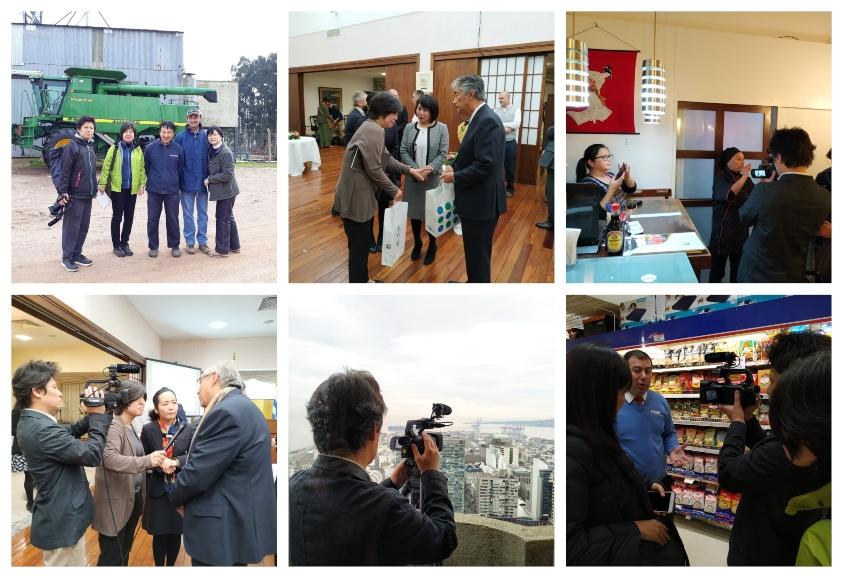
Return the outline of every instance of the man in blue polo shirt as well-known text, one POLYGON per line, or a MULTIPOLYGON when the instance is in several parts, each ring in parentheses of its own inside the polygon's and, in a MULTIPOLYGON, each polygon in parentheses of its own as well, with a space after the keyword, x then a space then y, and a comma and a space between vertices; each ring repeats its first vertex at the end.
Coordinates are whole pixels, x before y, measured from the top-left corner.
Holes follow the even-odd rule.
POLYGON ((145 154, 145 167, 147 178, 146 188, 147 194, 148 219, 147 228, 149 245, 149 257, 154 258, 158 256, 159 238, 159 224, 162 208, 166 214, 166 228, 167 246, 171 249, 173 257, 180 257, 179 204, 179 178, 185 164, 183 148, 174 141, 175 125, 170 121, 163 121, 160 126, 160 138, 146 147, 145 154))
POLYGON ((637 469, 648 482, 657 482, 669 490, 670 484, 666 471, 666 455, 673 465, 687 467, 689 461, 682 446, 678 444, 676 433, 667 401, 658 393, 650 390, 652 378, 652 360, 643 350, 632 350, 625 354, 624 359, 628 362, 632 378, 631 388, 625 395, 626 399, 617 416, 617 434, 622 448, 632 460, 637 469))

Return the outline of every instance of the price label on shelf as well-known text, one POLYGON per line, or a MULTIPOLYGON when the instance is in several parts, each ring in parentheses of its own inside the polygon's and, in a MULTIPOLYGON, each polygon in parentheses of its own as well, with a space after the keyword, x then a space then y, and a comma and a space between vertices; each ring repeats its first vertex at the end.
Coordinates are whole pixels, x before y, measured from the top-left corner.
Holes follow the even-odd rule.
POLYGON ((652 338, 653 342, 664 342, 665 338, 664 334, 662 333, 654 333, 656 334, 652 334, 652 338))

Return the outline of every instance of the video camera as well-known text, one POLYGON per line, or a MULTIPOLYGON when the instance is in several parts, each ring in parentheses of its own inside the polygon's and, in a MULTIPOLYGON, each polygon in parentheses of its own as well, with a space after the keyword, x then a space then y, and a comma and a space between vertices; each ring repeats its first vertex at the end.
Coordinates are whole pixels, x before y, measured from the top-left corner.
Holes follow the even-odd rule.
POLYGON ((141 370, 140 366, 131 364, 118 364, 106 367, 103 372, 108 378, 96 380, 89 380, 85 382, 85 389, 93 385, 100 385, 100 387, 94 389, 91 394, 86 396, 84 392, 80 394, 80 401, 87 407, 98 407, 104 405, 108 410, 115 409, 119 404, 124 406, 129 404, 129 390, 125 388, 121 387, 121 381, 118 377, 118 373, 129 374, 139 374, 141 370), (104 388, 103 397, 93 395, 104 388))
POLYGON ((66 204, 62 205, 58 202, 62 199, 63 195, 58 195, 56 202, 48 207, 48 211, 53 218, 48 223, 48 227, 51 227, 60 221, 63 217, 66 210, 70 207, 71 201, 70 197, 68 195, 66 204))
POLYGON ((739 390, 742 407, 753 406, 761 389, 754 384, 752 374, 749 370, 739 367, 738 356, 732 352, 707 353, 704 360, 708 363, 717 363, 721 362, 724 364, 715 370, 721 378, 712 380, 703 380, 700 384, 700 399, 703 403, 730 405, 734 404, 734 392, 739 390), (736 384, 732 383, 730 376, 736 373, 741 373, 744 377, 744 382, 736 384))
POLYGON ((774 175, 778 175, 774 164, 772 155, 768 155, 762 162, 759 167, 751 170, 751 177, 758 179, 767 179, 774 175))

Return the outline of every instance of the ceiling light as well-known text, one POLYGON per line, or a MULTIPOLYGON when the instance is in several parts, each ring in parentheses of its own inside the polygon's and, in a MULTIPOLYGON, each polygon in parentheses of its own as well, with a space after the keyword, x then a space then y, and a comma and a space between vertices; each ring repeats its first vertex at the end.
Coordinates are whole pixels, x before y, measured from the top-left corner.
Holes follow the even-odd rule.
POLYGON ((213 321, 208 324, 209 328, 216 329, 221 329, 227 326, 227 323, 223 321, 213 321))
POLYGON ((383 72, 379 74, 381 74, 381 76, 386 76, 386 74, 387 73, 383 72))
POLYGON ((19 334, 15 335, 15 338, 21 341, 31 341, 33 338, 30 336, 22 334, 19 334))
POLYGON ((653 24, 653 57, 643 61, 641 71, 641 106, 644 124, 660 124, 661 117, 666 114, 666 77, 663 62, 655 58, 657 24, 655 11, 654 13, 653 24))

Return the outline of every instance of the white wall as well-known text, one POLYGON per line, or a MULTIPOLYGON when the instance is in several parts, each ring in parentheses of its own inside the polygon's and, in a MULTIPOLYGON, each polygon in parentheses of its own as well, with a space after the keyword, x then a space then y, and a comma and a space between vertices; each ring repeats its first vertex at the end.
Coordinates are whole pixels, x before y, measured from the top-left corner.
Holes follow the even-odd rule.
POLYGON ((94 295, 82 295, 75 293, 59 293, 55 295, 67 305, 94 323, 144 356, 160 359, 161 351, 161 341, 158 336, 140 315, 126 297, 122 296, 94 295))
POLYGON ((172 341, 164 341, 161 346, 161 359, 204 369, 219 361, 226 360, 234 360, 237 369, 277 369, 277 353, 275 337, 259 337, 257 338, 172 341))
MULTIPOLYGON (((289 66, 294 67, 315 65, 420 53, 420 71, 430 71, 430 53, 436 52, 531 42, 554 41, 554 14, 549 12, 428 12, 410 14, 367 23, 343 27, 339 37, 328 39, 324 31, 290 38, 289 51, 289 66)), ((296 34, 296 30, 290 30, 290 34, 296 34)))
POLYGON ((310 73, 303 75, 303 95, 305 118, 305 122, 309 123, 309 117, 317 114, 319 103, 319 87, 342 88, 342 102, 341 109, 344 115, 349 114, 353 108, 353 94, 360 90, 373 90, 373 75, 353 71, 343 71, 310 73))
MULTIPOLYGON (((636 125, 639 135, 568 135, 566 139, 567 180, 573 182, 577 162, 588 145, 599 141, 612 149, 616 162, 628 162, 640 188, 672 188, 675 192, 676 104, 680 100, 701 102, 779 106, 779 127, 800 125, 808 131, 817 147, 817 157, 809 172, 816 174, 831 164, 824 156, 831 145, 831 45, 825 44, 736 34, 660 25, 657 30, 656 57, 664 61, 667 72, 667 112, 660 125, 644 125, 640 114, 639 79, 636 84, 636 125)), ((653 29, 651 24, 597 18, 599 25, 641 50, 638 63, 652 55, 653 29)), ((591 48, 624 49, 630 48, 597 29, 577 36, 591 48)), ((567 26, 570 31, 571 20, 568 16, 567 26)))

